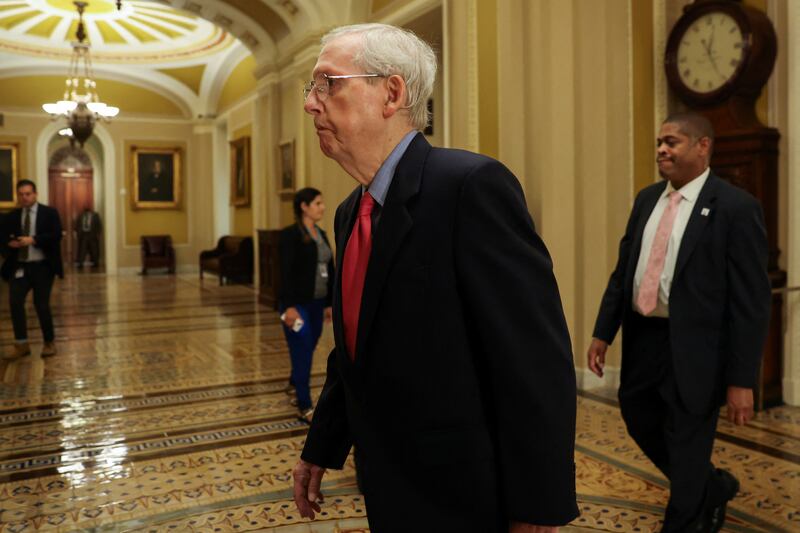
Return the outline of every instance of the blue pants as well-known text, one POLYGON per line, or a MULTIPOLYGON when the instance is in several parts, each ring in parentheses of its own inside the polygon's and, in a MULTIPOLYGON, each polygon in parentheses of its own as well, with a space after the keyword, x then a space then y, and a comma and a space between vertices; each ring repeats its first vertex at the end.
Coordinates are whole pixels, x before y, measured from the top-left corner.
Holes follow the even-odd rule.
MULTIPOLYGON (((313 354, 322 331, 324 310, 326 306, 326 299, 317 299, 305 304, 294 306, 305 323, 299 332, 295 332, 284 324, 283 328, 289 349, 292 366, 291 381, 295 385, 298 407, 302 411, 312 407, 310 392, 310 377, 313 354)), ((286 309, 281 305, 281 314, 286 309)))

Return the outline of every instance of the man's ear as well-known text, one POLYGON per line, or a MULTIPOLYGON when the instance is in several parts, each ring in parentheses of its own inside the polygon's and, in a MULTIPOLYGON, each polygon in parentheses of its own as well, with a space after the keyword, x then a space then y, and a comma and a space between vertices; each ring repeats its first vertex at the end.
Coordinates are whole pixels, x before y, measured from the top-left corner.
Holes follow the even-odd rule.
POLYGON ((387 89, 386 98, 383 109, 384 118, 388 118, 392 116, 398 111, 406 107, 407 93, 407 88, 404 79, 398 75, 391 75, 386 80, 386 85, 387 89))
POLYGON ((698 139, 697 143, 701 149, 701 154, 706 157, 710 155, 711 142, 710 137, 705 136, 698 139))

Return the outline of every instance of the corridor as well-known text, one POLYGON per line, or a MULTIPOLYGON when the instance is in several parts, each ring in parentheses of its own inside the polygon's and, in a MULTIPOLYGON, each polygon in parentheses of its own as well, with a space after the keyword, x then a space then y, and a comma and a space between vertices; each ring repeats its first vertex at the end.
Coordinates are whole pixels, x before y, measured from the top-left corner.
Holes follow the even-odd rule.
MULTIPOLYGON (((366 532, 365 507, 356 487, 352 460, 343 471, 329 471, 325 479, 327 500, 320 522, 301 521, 291 500, 291 470, 301 451, 307 425, 297 420, 284 389, 289 372, 289 358, 276 313, 258 303, 253 289, 243 286, 218 286, 215 278, 200 282, 195 275, 110 276, 89 273, 69 275, 56 283, 53 300, 59 355, 44 362, 37 353, 42 345, 34 318, 31 324, 33 356, 0 366, 0 533, 42 531, 274 531, 283 533, 366 532)), ((585 530, 647 532, 656 531, 667 494, 666 482, 627 437, 610 391, 583 392, 578 399, 577 461, 578 489, 582 515, 567 531, 585 530)), ((742 491, 729 508, 727 531, 797 531, 800 526, 800 409, 783 407, 760 414, 750 428, 736 428, 722 421, 715 448, 715 461, 742 479, 742 491)), ((318 395, 332 336, 326 330, 314 361, 313 393, 318 395)), ((9 351, 12 340, 5 283, 1 285, 0 348, 9 351)), ((414 511, 397 502, 398 520, 408 523, 408 532, 426 532, 425 525, 414 522, 414 511)))

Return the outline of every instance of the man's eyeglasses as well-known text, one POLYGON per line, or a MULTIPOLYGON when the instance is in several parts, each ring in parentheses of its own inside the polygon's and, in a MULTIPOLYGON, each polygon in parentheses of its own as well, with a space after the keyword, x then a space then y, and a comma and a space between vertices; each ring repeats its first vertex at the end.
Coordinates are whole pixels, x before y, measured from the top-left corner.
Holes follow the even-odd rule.
POLYGON ((367 74, 335 75, 320 74, 305 85, 303 91, 305 101, 312 92, 316 92, 316 97, 321 101, 325 101, 330 94, 334 84, 334 80, 356 78, 364 78, 385 77, 384 75, 373 73, 367 74))

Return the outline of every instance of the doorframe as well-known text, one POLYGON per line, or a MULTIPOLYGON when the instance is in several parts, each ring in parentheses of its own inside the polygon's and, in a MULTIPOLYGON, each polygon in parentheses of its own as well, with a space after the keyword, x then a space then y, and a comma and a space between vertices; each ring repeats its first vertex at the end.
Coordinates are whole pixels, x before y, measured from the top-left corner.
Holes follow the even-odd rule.
MULTIPOLYGON (((117 198, 116 167, 117 169, 116 153, 114 142, 106 127, 101 124, 95 124, 94 134, 100 142, 102 153, 96 155, 102 159, 102 172, 95 172, 95 181, 96 187, 101 186, 101 191, 95 189, 96 197, 102 203, 103 227, 103 234, 105 253, 105 270, 107 274, 114 275, 118 274, 118 254, 117 215, 119 211, 116 206, 117 198)), ((46 204, 49 199, 49 176, 48 172, 49 162, 48 146, 51 140, 64 125, 60 122, 49 122, 40 132, 36 142, 35 175, 43 178, 36 180, 39 200, 46 204)), ((96 158, 92 158, 93 165, 97 162, 96 158)))

